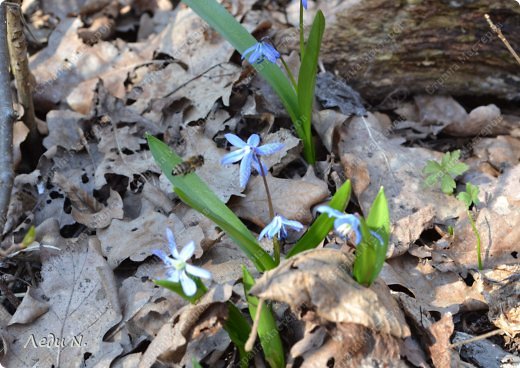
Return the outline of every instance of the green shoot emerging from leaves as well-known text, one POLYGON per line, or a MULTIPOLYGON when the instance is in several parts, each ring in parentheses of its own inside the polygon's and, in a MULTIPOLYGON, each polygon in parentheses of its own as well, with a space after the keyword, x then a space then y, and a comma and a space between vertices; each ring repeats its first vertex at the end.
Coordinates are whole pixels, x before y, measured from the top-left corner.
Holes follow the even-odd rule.
POLYGON ((469 167, 465 164, 459 161, 460 157, 460 149, 452 152, 447 152, 442 158, 440 163, 433 160, 428 161, 422 172, 427 176, 425 181, 428 186, 435 186, 440 180, 442 192, 446 194, 452 194, 456 186, 455 178, 467 171, 469 167))
POLYGON ((466 192, 461 192, 457 195, 457 199, 458 199, 464 203, 466 207, 466 212, 477 240, 477 255, 479 271, 483 269, 483 266, 481 256, 481 240, 480 235, 477 228, 474 220, 470 211, 471 204, 477 205, 479 202, 478 197, 479 191, 478 187, 470 183, 466 183, 466 192))

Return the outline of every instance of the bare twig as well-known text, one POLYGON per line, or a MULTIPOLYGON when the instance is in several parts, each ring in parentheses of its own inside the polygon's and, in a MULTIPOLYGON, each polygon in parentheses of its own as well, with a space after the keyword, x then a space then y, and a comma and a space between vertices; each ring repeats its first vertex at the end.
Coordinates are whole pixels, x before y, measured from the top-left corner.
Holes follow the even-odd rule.
POLYGON ((475 337, 465 340, 459 341, 455 343, 449 345, 449 348, 454 348, 465 344, 470 343, 484 339, 496 335, 504 333, 501 329, 497 329, 475 337))
POLYGON ((7 42, 7 35, 6 12, 5 4, 0 0, 0 234, 3 230, 7 219, 6 217, 12 189, 14 176, 13 169, 12 143, 13 141, 13 126, 16 116, 13 106, 10 85, 9 62, 9 56, 7 42))
POLYGON ((485 14, 485 17, 490 27, 497 35, 507 48, 519 64, 520 64, 520 57, 512 47, 499 28, 494 24, 489 15, 490 14, 485 14))
POLYGON ((29 130, 29 135, 26 142, 30 145, 37 144, 38 140, 38 133, 35 118, 34 106, 33 102, 31 77, 27 55, 27 42, 24 35, 21 9, 20 6, 20 0, 12 0, 6 4, 7 30, 8 44, 11 63, 11 70, 16 81, 18 100, 25 110, 22 119, 29 130))

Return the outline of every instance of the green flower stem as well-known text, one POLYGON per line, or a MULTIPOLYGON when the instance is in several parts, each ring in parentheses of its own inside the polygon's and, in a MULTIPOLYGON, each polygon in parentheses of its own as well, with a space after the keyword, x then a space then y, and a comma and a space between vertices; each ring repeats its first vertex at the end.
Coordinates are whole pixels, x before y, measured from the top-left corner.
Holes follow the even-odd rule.
POLYGON ((305 47, 304 34, 304 24, 303 20, 304 12, 303 2, 304 1, 300 0, 300 13, 299 22, 300 30, 299 28, 300 34, 300 60, 303 60, 305 47))
MULTIPOLYGON (((273 219, 275 215, 272 200, 269 189, 267 181, 266 174, 263 168, 260 157, 257 156, 258 161, 260 168, 263 181, 266 192, 269 211, 270 218, 273 219)), ((280 262, 280 255, 281 249, 279 241, 276 235, 273 239, 273 252, 275 264, 278 265, 280 262)))
POLYGON ((275 235, 273 238, 273 246, 274 260, 277 266, 278 264, 279 266, 280 260, 281 249, 280 242, 277 236, 275 235))
POLYGON ((280 56, 280 59, 290 79, 290 80, 294 87, 295 91, 297 90, 297 83, 290 69, 284 59, 283 56, 280 56))
POLYGON ((466 211, 473 231, 477 239, 477 252, 478 266, 479 270, 483 270, 483 266, 481 256, 481 240, 480 235, 477 228, 470 211, 467 207, 466 211))

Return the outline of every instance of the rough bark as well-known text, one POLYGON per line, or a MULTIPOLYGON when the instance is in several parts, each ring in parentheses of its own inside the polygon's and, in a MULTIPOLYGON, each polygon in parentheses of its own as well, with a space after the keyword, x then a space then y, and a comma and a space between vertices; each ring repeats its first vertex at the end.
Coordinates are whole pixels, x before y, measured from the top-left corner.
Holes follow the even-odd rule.
POLYGON ((396 95, 433 94, 446 94, 456 96, 491 96, 502 99, 520 100, 520 66, 488 25, 483 14, 488 13, 516 51, 520 51, 520 6, 511 0, 488 1, 480 0, 424 0, 406 1, 364 0, 339 12, 334 23, 328 25, 325 35, 322 53, 324 64, 345 79, 367 99, 380 101, 396 95))

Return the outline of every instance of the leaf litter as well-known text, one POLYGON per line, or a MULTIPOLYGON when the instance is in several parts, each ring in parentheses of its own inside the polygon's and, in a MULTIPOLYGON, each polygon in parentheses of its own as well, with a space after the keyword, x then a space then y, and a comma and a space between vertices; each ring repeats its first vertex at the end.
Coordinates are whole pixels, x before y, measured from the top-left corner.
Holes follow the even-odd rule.
MULTIPOLYGON (((251 292, 271 301, 280 315, 278 327, 285 332, 288 367, 322 367, 332 361, 344 367, 403 366, 514 366, 518 347, 519 305, 518 293, 519 157, 518 110, 504 112, 493 103, 468 109, 449 96, 416 96, 410 101, 397 101, 394 112, 401 118, 395 121, 377 110, 367 113, 360 97, 346 82, 329 72, 318 75, 318 100, 321 106, 312 119, 324 153, 318 167, 328 167, 325 174, 302 165, 299 142, 278 99, 260 78, 246 76, 232 47, 185 6, 163 1, 129 1, 129 7, 112 1, 46 2, 25 8, 33 32, 47 40, 29 58, 36 83, 35 100, 47 135, 43 141, 45 152, 31 173, 17 173, 2 244, 4 250, 21 241, 31 222, 37 227, 37 236, 32 246, 8 255, 1 264, 4 271, 22 279, 9 285, 23 296, 18 307, 5 301, 0 309, 3 352, 0 362, 6 366, 112 366, 116 367, 191 366, 193 357, 207 366, 224 366, 238 356, 223 327, 228 314, 226 301, 232 300, 245 311, 245 297, 240 286, 241 264, 253 271, 252 265, 215 224, 180 202, 149 153, 143 134, 160 135, 182 157, 203 153, 206 163, 196 172, 255 231, 270 221, 259 175, 253 176, 245 193, 238 185, 238 165, 220 166, 220 160, 227 152, 223 137, 228 131, 242 136, 261 131, 262 143, 283 141, 285 148, 265 161, 274 173, 267 176, 275 198, 275 210, 308 226, 314 218, 313 207, 327 200, 336 178, 352 179, 354 210, 364 214, 382 184, 388 194, 393 234, 383 274, 371 288, 360 287, 351 277, 352 255, 347 245, 336 251, 332 241, 321 248, 295 256, 260 277, 251 292), (215 281, 198 305, 188 305, 183 299, 150 281, 165 271, 152 255, 152 249, 167 249, 163 233, 167 226, 174 231, 181 245, 193 239, 197 245, 194 261, 213 273, 215 281), (426 184, 422 171, 428 160, 439 160, 448 150, 442 139, 447 135, 468 143, 451 143, 450 150, 462 149, 462 161, 471 168, 454 182, 455 190, 469 181, 478 182, 480 204, 472 210, 483 240, 484 271, 477 272, 474 235, 461 202, 426 184), (504 333, 497 347, 485 339, 478 347, 482 357, 492 353, 501 358, 492 363, 450 347, 453 343, 487 331, 483 328, 469 331, 466 320, 474 313, 504 333), (58 343, 57 347, 41 349, 40 344, 58 343), (82 346, 70 346, 80 337, 82 346)), ((226 1, 232 13, 252 31, 289 32, 286 15, 272 8, 259 10, 254 1, 226 1)), ((297 17, 293 3, 287 13, 290 23, 297 17)), ((292 68, 299 62, 294 52, 287 59, 292 68)), ((16 135, 23 140, 23 128, 16 135)), ((287 47, 288 54, 297 44, 287 47)))

